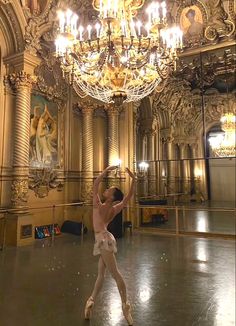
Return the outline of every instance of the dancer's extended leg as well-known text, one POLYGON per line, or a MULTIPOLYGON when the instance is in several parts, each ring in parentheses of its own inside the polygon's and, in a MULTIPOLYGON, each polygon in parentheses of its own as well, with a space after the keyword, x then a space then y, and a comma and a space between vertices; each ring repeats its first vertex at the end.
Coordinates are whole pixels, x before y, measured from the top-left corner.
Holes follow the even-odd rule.
POLYGON ((94 305, 94 302, 97 297, 97 296, 101 289, 104 281, 105 271, 106 267, 101 256, 100 257, 98 263, 98 274, 97 279, 95 283, 93 291, 86 303, 85 310, 85 319, 91 319, 92 309, 94 305))
POLYGON ((104 279, 105 274, 106 266, 101 256, 100 256, 98 264, 98 274, 94 287, 93 291, 91 295, 91 296, 94 300, 95 301, 103 285, 104 279))
POLYGON ((109 271, 116 282, 121 298, 123 304, 124 303, 127 301, 126 286, 122 276, 118 269, 116 259, 114 253, 106 250, 101 250, 101 255, 106 267, 109 271))
POLYGON ((105 250, 101 250, 101 255, 106 267, 109 271, 116 282, 121 298, 122 302, 122 307, 123 313, 128 323, 128 325, 133 325, 133 320, 130 312, 131 308, 129 302, 127 302, 127 297, 126 286, 123 278, 121 274, 118 269, 116 259, 114 253, 105 250))

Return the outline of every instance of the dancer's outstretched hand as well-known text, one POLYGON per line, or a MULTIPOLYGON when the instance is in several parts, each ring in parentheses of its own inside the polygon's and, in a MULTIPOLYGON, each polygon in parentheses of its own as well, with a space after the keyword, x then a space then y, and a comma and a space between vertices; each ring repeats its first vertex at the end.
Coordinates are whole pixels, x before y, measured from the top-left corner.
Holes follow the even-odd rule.
POLYGON ((130 170, 127 166, 126 168, 126 172, 130 175, 129 176, 134 179, 135 177, 135 176, 130 170))

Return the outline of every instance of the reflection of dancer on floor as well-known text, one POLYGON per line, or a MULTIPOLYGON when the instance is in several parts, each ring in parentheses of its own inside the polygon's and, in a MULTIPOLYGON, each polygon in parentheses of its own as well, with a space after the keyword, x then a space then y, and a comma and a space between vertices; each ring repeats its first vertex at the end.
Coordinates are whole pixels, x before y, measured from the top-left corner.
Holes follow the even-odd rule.
POLYGON ((117 169, 117 166, 110 166, 105 169, 98 177, 95 181, 93 191, 93 223, 95 235, 94 255, 100 255, 98 266, 98 276, 92 293, 86 304, 85 311, 85 319, 90 319, 93 306, 98 294, 102 287, 106 268, 107 268, 116 282, 122 301, 122 307, 123 313, 129 325, 133 325, 133 322, 131 314, 131 308, 129 303, 127 300, 126 286, 122 276, 118 270, 115 255, 113 254, 117 252, 115 237, 106 229, 108 225, 118 213, 122 210, 134 193, 134 187, 135 175, 126 167, 126 171, 132 179, 131 187, 128 194, 125 197, 119 188, 113 187, 107 188, 103 194, 105 201, 103 204, 101 201, 98 192, 99 185, 106 173, 109 171, 117 169), (120 202, 115 204, 118 200, 120 202))

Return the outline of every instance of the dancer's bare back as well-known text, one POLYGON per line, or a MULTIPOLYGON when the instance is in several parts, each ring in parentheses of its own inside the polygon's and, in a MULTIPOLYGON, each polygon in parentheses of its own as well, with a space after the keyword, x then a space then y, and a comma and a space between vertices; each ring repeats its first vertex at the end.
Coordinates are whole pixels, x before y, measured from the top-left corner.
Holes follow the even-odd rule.
POLYGON ((106 192, 107 198, 103 204, 98 193, 99 182, 100 183, 106 173, 113 170, 117 168, 117 166, 110 166, 103 171, 98 177, 95 181, 94 185, 93 194, 93 224, 95 233, 99 232, 106 231, 108 225, 113 219, 126 205, 129 200, 132 196, 134 191, 134 182, 135 177, 132 172, 128 168, 126 170, 133 180, 131 186, 129 193, 124 197, 122 201, 114 205, 112 198, 112 193, 115 189, 115 187, 111 187, 104 192, 104 195, 106 192))
POLYGON ((119 212, 123 209, 124 205, 120 203, 111 207, 109 206, 105 203, 101 203, 101 199, 97 196, 93 196, 95 197, 93 203, 93 221, 94 231, 97 232, 105 231, 106 230, 108 225, 119 212))

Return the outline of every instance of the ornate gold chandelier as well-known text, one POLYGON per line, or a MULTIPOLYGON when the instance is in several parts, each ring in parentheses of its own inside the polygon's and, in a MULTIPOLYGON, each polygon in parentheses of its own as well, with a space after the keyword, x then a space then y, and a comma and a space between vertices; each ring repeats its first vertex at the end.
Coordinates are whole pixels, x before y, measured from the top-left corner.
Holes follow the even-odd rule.
POLYGON ((69 9, 65 12, 59 12, 59 32, 56 39, 56 54, 60 60, 64 75, 74 88, 80 97, 90 96, 106 103, 114 103, 118 106, 124 102, 138 101, 149 94, 167 78, 174 67, 178 49, 182 47, 182 32, 178 26, 167 27, 167 11, 166 2, 153 2, 147 8, 147 22, 143 23, 137 19, 137 10, 144 5, 145 0, 93 0, 93 8, 99 12, 99 21, 93 26, 89 25, 85 28, 80 23, 79 17, 69 9))
POLYGON ((223 134, 225 135, 219 134, 215 137, 212 137, 209 139, 212 150, 216 156, 221 157, 235 157, 236 155, 236 134, 235 136, 236 129, 235 127, 236 119, 235 115, 232 113, 227 113, 221 118, 222 128, 225 133, 223 134))

